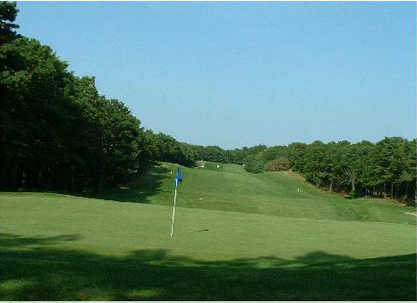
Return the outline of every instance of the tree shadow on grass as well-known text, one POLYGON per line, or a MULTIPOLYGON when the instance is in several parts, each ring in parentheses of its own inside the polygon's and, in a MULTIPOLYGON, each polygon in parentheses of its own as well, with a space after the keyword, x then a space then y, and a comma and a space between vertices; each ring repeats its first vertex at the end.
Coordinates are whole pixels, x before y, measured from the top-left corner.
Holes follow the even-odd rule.
POLYGON ((76 234, 63 235, 51 237, 27 237, 4 233, 0 233, 0 245, 1 243, 0 249, 3 248, 8 249, 16 247, 28 247, 36 245, 43 245, 54 244, 59 243, 65 241, 73 241, 78 240, 82 238, 80 235, 76 234))
POLYGON ((60 190, 39 190, 23 189, 18 191, 29 192, 37 192, 69 195, 78 197, 91 198, 121 202, 146 203, 150 203, 149 197, 150 197, 166 190, 162 188, 163 180, 169 178, 175 179, 170 173, 170 169, 162 165, 155 164, 148 172, 143 175, 135 177, 128 185, 105 189, 99 193, 92 189, 81 192, 71 192, 60 190))
POLYGON ((141 176, 137 176, 134 180, 125 186, 121 186, 114 188, 104 190, 100 193, 94 192, 87 192, 75 194, 79 196, 107 200, 111 200, 119 202, 149 203, 149 197, 153 196, 160 192, 164 191, 161 187, 163 180, 172 177, 168 168, 161 165, 155 165, 148 172, 141 176))
POLYGON ((73 241, 72 237, 66 236, 49 238, 31 238, 8 234, 0 236, 0 299, 5 300, 415 300, 416 254, 360 260, 345 256, 333 255, 318 251, 290 260, 267 256, 258 258, 217 261, 205 261, 172 255, 166 250, 151 249, 135 251, 125 257, 114 257, 79 251, 47 247, 48 241, 73 241))

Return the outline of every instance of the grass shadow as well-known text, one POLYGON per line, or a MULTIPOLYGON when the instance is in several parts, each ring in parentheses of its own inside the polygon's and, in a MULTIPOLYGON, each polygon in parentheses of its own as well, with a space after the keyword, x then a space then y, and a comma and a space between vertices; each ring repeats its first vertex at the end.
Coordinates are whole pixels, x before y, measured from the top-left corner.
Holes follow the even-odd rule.
POLYGON ((117 201, 118 202, 150 203, 149 198, 150 197, 164 190, 161 187, 163 180, 172 177, 170 169, 162 165, 157 164, 151 168, 148 172, 141 176, 136 177, 134 180, 125 186, 120 186, 116 188, 106 189, 100 193, 94 192, 87 192, 75 194, 74 195, 83 197, 117 201))
POLYGON ((78 237, 73 235, 48 238, 42 237, 22 237, 4 233, 0 237, 0 300, 7 300, 412 300, 416 299, 416 254, 362 260, 318 251, 293 259, 284 259, 268 256, 258 258, 217 261, 206 261, 172 255, 167 250, 157 249, 138 250, 125 257, 112 257, 81 251, 53 248, 46 245, 63 241, 72 241, 78 237))
POLYGON ((59 243, 65 241, 73 241, 78 240, 82 238, 80 235, 76 234, 63 235, 51 237, 28 237, 20 236, 12 234, 4 233, 0 233, 0 243, 2 247, 9 249, 16 247, 24 247, 38 245, 43 245, 54 244, 59 243))
POLYGON ((175 179, 172 175, 172 170, 163 165, 157 163, 147 172, 143 175, 134 177, 132 181, 126 185, 105 189, 100 193, 93 189, 85 190, 81 192, 73 192, 62 190, 52 190, 38 189, 40 190, 21 189, 16 192, 35 193, 41 192, 44 193, 61 194, 79 197, 109 200, 120 202, 150 203, 149 198, 150 197, 164 191, 161 186, 164 179, 170 178, 175 179))

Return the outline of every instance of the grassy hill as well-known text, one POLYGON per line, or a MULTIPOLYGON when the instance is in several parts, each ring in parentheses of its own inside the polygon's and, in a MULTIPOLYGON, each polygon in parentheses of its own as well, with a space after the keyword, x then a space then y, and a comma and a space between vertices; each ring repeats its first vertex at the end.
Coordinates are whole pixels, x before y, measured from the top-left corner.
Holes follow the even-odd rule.
POLYGON ((416 217, 404 213, 415 211, 384 200, 367 199, 347 200, 338 195, 321 192, 291 173, 267 173, 256 175, 246 173, 240 166, 207 164, 205 168, 182 168, 184 181, 179 190, 174 239, 169 238, 171 209, 176 165, 163 163, 144 178, 127 188, 106 192, 99 197, 91 198, 49 193, 0 193, 0 259, 2 263, 0 279, 0 298, 4 300, 173 300, 389 300, 415 300, 416 258, 416 217))
MULTIPOLYGON (((339 194, 331 194, 319 191, 313 186, 303 181, 301 177, 290 172, 282 172, 255 174, 247 173, 241 165, 227 164, 220 164, 220 168, 216 168, 216 164, 208 162, 204 168, 181 168, 185 181, 179 186, 178 206, 190 208, 198 208, 227 211, 264 214, 285 217, 338 220, 372 221, 415 224, 415 217, 404 215, 404 212, 415 212, 413 208, 401 207, 396 203, 381 199, 361 199, 347 200, 339 194)), ((163 162, 160 167, 154 169, 153 172, 132 185, 130 189, 122 189, 109 191, 98 197, 123 202, 136 202, 163 205, 172 205, 174 181, 177 165, 163 162)))

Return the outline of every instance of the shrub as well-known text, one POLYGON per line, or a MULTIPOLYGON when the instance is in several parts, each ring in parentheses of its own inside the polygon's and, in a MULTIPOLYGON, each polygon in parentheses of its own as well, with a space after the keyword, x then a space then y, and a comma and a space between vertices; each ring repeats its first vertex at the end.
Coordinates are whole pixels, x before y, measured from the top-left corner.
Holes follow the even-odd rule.
POLYGON ((352 198, 357 198, 359 196, 357 192, 352 190, 352 191, 349 192, 349 196, 352 198))
POLYGON ((264 162, 262 158, 255 156, 249 156, 246 160, 245 166, 244 167, 246 171, 253 173, 259 173, 263 171, 264 167, 264 162))
POLYGON ((269 161, 265 164, 264 169, 267 171, 282 171, 290 169, 290 163, 288 159, 283 157, 279 157, 279 158, 269 161))

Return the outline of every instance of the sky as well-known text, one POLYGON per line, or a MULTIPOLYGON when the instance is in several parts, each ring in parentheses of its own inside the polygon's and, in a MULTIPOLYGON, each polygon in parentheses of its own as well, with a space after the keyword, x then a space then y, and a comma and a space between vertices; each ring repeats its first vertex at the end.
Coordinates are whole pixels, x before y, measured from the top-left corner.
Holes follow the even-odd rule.
POLYGON ((398 136, 413 139, 416 135, 416 3, 361 2, 273 3, 172 3, 92 2, 86 3, 18 2, 19 13, 16 23, 20 25, 19 33, 38 40, 52 47, 58 56, 69 63, 69 70, 80 76, 94 76, 100 94, 123 101, 146 129, 168 134, 183 142, 201 145, 217 145, 224 148, 237 148, 262 144, 270 146, 319 140, 324 142, 346 140, 353 142, 364 140, 375 142, 387 136, 398 136))

